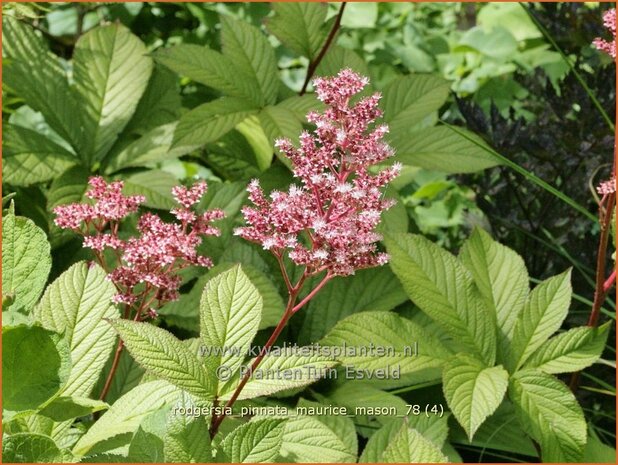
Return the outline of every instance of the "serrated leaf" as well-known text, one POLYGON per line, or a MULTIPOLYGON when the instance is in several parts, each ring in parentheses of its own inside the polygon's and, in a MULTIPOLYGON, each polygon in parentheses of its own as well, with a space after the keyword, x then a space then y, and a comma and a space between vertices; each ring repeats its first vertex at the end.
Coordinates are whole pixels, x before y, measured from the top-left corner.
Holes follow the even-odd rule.
POLYGON ((333 416, 327 417, 296 416, 286 420, 281 451, 282 461, 301 463, 351 463, 356 462, 357 448, 356 436, 353 423, 349 418, 333 416))
POLYGON ((574 328, 551 338, 532 354, 523 366, 527 368, 535 368, 546 373, 554 374, 574 372, 587 368, 599 359, 605 347, 611 325, 611 321, 597 328, 589 327, 582 327, 574 328))
POLYGON ((129 463, 161 463, 164 459, 164 444, 162 439, 157 435, 150 432, 146 431, 140 426, 133 437, 129 446, 127 461, 129 463))
MULTIPOLYGON (((232 374, 239 369, 259 326, 259 322, 262 310, 262 300, 258 291, 238 265, 212 279, 205 285, 200 305, 200 336, 204 349, 221 350, 221 353, 207 356, 205 365, 216 368, 225 365, 232 374)), ((216 391, 220 394, 223 383, 219 381, 216 391)))
POLYGON ((138 386, 130 391, 115 402, 111 407, 79 440, 74 446, 73 451, 76 455, 82 455, 105 452, 117 448, 119 443, 127 444, 141 423, 149 414, 177 401, 181 393, 179 389, 164 381, 152 381, 138 386))
POLYGON ((396 370, 401 374, 413 373, 441 367, 450 356, 450 352, 445 349, 438 340, 429 335, 419 325, 392 312, 359 312, 339 321, 320 343, 322 347, 344 348, 332 352, 341 363, 359 370, 367 370, 368 375, 377 370, 396 370))
POLYGON ((400 433, 404 420, 395 419, 387 422, 383 426, 372 435, 367 442, 359 459, 359 463, 381 463, 383 458, 383 453, 396 436, 400 433))
POLYGON ((86 397, 68 396, 62 396, 55 399, 44 407, 39 413, 53 420, 58 422, 70 420, 96 412, 108 409, 109 405, 103 401, 95 400, 86 397))
POLYGON ((42 38, 36 35, 33 28, 7 15, 3 15, 2 37, 4 62, 3 84, 24 99, 28 106, 42 113, 47 123, 61 136, 69 142, 78 151, 86 141, 80 131, 80 119, 77 110, 77 100, 68 82, 66 74, 58 59, 50 53, 42 38))
POLYGON ((124 187, 123 192, 127 195, 142 195, 147 198, 143 205, 153 208, 168 210, 175 207, 176 203, 172 195, 172 189, 179 183, 175 176, 167 172, 153 169, 137 173, 124 178, 124 187))
POLYGON ((50 247, 45 234, 33 221, 27 218, 14 215, 13 211, 9 211, 9 213, 3 216, 2 227, 2 295, 12 295, 13 302, 11 308, 16 309, 23 308, 26 312, 30 311, 43 291, 51 266, 51 258, 50 247))
MULTIPOLYGON (((265 355, 262 361, 254 371, 238 397, 238 399, 247 399, 274 394, 282 391, 305 386, 317 381, 333 367, 338 363, 331 357, 323 355, 309 347, 294 348, 290 347, 284 347, 280 349, 274 348, 265 355)), ((236 377, 226 385, 221 397, 223 399, 229 399, 238 383, 240 377, 236 377)), ((254 358, 247 362, 246 367, 252 366, 254 358)))
POLYGON ((84 129, 84 136, 87 141, 87 148, 79 154, 88 165, 102 159, 115 142, 117 137, 129 122, 148 83, 153 67, 152 59, 146 55, 147 50, 143 42, 120 23, 96 27, 80 37, 76 44, 73 59, 73 65, 75 88, 85 106, 83 115, 84 129))
MULTIPOLYGON (((392 137, 391 144, 395 150, 395 159, 406 165, 419 167, 446 173, 470 173, 479 171, 502 164, 498 159, 474 143, 446 126, 426 128, 408 135, 392 137)), ((479 137, 458 127, 458 131, 465 132, 467 136, 485 145, 479 137)))
POLYGON ((295 52, 312 60, 318 54, 327 32, 324 27, 327 13, 327 5, 318 3, 273 3, 272 8, 275 13, 273 17, 268 19, 266 23, 268 30, 274 35, 285 45, 295 52))
POLYGON ((496 353, 496 340, 495 315, 485 308, 476 289, 469 273, 457 259, 449 253, 422 236, 406 234, 388 235, 384 240, 391 257, 391 267, 401 282, 405 290, 413 301, 417 305, 459 343, 486 362, 488 366, 493 365, 496 353))
POLYGON ((60 449, 51 437, 42 434, 32 433, 18 433, 3 438, 2 451, 2 458, 4 463, 51 463, 55 462, 66 463, 74 461, 71 453, 67 450, 60 449))
POLYGON ((167 331, 147 323, 117 319, 109 321, 119 334, 128 350, 138 363, 156 376, 166 380, 180 388, 202 399, 208 400, 213 398, 215 389, 198 358, 193 352, 167 331))
POLYGON ((437 111, 445 102, 448 96, 450 88, 450 83, 439 76, 416 74, 395 78, 384 88, 383 95, 382 108, 384 112, 384 122, 388 124, 390 131, 394 134, 409 133, 410 128, 421 122, 424 118, 437 111))
POLYGON ((481 362, 468 356, 460 354, 451 360, 446 366, 443 372, 443 389, 446 399, 451 410, 468 435, 470 440, 487 417, 494 413, 503 400, 508 384, 508 373, 501 366, 487 367, 481 362))
POLYGON ((3 182, 17 186, 27 186, 48 181, 56 177, 78 161, 75 155, 43 135, 29 129, 6 123, 4 127, 3 150, 3 162, 2 166, 3 182))
POLYGON ((576 399, 568 387, 554 377, 533 369, 527 369, 518 372, 511 377, 509 388, 509 397, 515 405, 517 414, 524 428, 540 445, 543 462, 578 462, 582 457, 583 451, 587 438, 587 428, 583 413, 576 399))
POLYGON ((187 394, 183 394, 181 398, 175 406, 170 412, 168 417, 167 430, 164 439, 164 445, 165 461, 175 463, 208 463, 213 461, 209 431, 209 426, 204 416, 190 416, 177 413, 177 409, 183 409, 198 408, 193 401, 187 394))
POLYGON ((249 116, 257 111, 252 104, 244 100, 232 97, 225 97, 201 105, 184 114, 181 118, 176 128, 172 145, 172 149, 189 146, 190 147, 201 146, 214 141, 224 135, 249 116))
POLYGON ((293 142, 297 141, 299 136, 302 131, 302 126, 301 121, 297 118, 292 110, 278 106, 268 106, 261 110, 258 115, 260 123, 272 146, 272 148, 279 157, 282 157, 278 150, 274 145, 277 139, 286 138, 293 142))
POLYGON ((79 262, 72 266, 49 285, 39 304, 34 311, 34 317, 41 322, 44 327, 64 334, 70 346, 73 365, 69 379, 62 395, 89 396, 105 364, 115 345, 116 337, 112 329, 101 319, 118 317, 119 312, 110 300, 116 292, 112 283, 106 279, 106 274, 100 266, 79 262))
POLYGON ((550 278, 537 285, 529 295, 523 310, 519 315, 514 328, 512 341, 510 347, 508 369, 513 372, 520 368, 535 351, 544 344, 547 339, 560 328, 567 314, 571 301, 572 290, 571 285, 571 271, 569 270, 561 274, 550 278))
POLYGON ((261 106, 275 103, 280 82, 278 73, 277 64, 273 48, 265 36, 260 30, 246 22, 226 15, 221 15, 221 38, 223 55, 230 59, 241 73, 258 83, 260 92, 258 102, 261 106))
POLYGON ((397 279, 387 267, 381 267, 365 270, 360 270, 353 276, 335 278, 323 288, 309 304, 298 338, 300 344, 308 344, 316 342, 326 335, 337 322, 355 313, 366 311, 385 311, 390 310, 408 299, 397 279))
POLYGON ((251 115, 238 124, 235 129, 244 136, 250 146, 255 158, 258 168, 261 172, 267 169, 270 165, 273 158, 272 143, 260 124, 259 118, 255 115, 251 115))
POLYGON ((227 463, 273 463, 278 456, 282 443, 284 428, 284 420, 278 419, 256 419, 237 428, 227 435, 220 445, 222 456, 227 463))
POLYGON ((71 363, 68 345, 64 339, 58 334, 37 326, 18 326, 4 329, 2 339, 2 363, 3 381, 2 386, 3 408, 10 411, 31 410, 35 409, 55 395, 66 382, 71 368, 71 363))
POLYGON ((317 99, 315 94, 311 93, 300 96, 292 96, 278 103, 275 107, 290 110, 301 123, 306 123, 306 115, 311 111, 324 111, 325 105, 317 99))
POLYGON ((315 76, 328 77, 337 75, 341 69, 349 68, 358 73, 365 76, 370 75, 366 62, 356 53, 350 49, 334 45, 330 47, 322 60, 316 69, 315 76))
POLYGON ((493 240, 486 232, 481 229, 477 228, 463 245, 459 255, 460 260, 472 275, 487 308, 495 313, 498 327, 501 352, 507 352, 506 345, 511 338, 514 325, 518 316, 523 309, 525 301, 529 291, 529 278, 524 261, 517 253, 493 240))
POLYGON ((449 462, 447 458, 436 445, 421 435, 417 430, 409 428, 404 422, 399 432, 394 437, 391 442, 382 454, 382 461, 385 463, 442 463, 449 462))
MULTIPOLYGON (((140 383, 144 375, 145 371, 133 358, 127 351, 123 350, 120 356, 115 373, 108 391, 105 400, 111 404, 135 387, 140 383)), ((104 368, 96 386, 93 392, 101 392, 106 381, 107 375, 108 374, 114 359, 110 357, 107 362, 104 368)))
POLYGON ((228 96, 250 101, 256 105, 261 105, 260 90, 256 81, 241 73, 232 59, 216 51, 201 46, 190 44, 179 44, 172 47, 158 50, 153 56, 157 61, 177 73, 181 75, 220 91, 228 96))

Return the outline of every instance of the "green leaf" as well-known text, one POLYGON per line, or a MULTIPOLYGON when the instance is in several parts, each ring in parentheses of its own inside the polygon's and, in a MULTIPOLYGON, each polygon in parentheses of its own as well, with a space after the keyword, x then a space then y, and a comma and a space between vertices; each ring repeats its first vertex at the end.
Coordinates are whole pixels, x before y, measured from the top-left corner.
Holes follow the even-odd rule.
POLYGON ((326 35, 325 26, 328 5, 319 3, 272 3, 272 8, 276 15, 267 20, 266 24, 269 31, 279 39, 282 43, 293 51, 312 60, 319 52, 326 35))
POLYGON ((238 71, 258 83, 260 93, 258 103, 262 106, 275 103, 280 82, 274 50, 264 34, 258 29, 245 21, 239 20, 226 15, 221 15, 221 38, 223 54, 233 62, 238 71))
POLYGON ((3 329, 2 346, 2 382, 2 388, 3 408, 11 411, 28 410, 35 409, 56 394, 67 380, 71 366, 68 344, 57 334, 37 326, 18 326, 3 329))
MULTIPOLYGON (((200 305, 200 336, 205 349, 221 350, 220 354, 213 354, 206 357, 206 366, 220 367, 225 365, 232 374, 239 369, 259 326, 259 322, 262 310, 262 299, 258 291, 238 265, 231 269, 211 279, 205 286, 200 305)), ((222 382, 218 381, 217 393, 221 392, 222 382)))
POLYGON ((66 463, 73 462, 73 456, 69 451, 60 449, 51 437, 45 435, 33 433, 18 433, 3 438, 2 453, 2 459, 4 463, 54 463, 52 462, 66 463))
POLYGON ((550 278, 538 285, 529 295, 523 311, 519 315, 514 328, 512 343, 510 347, 508 368, 511 373, 519 369, 534 352, 545 343, 548 338, 560 328, 567 314, 571 301, 572 290, 571 285, 571 271, 569 270, 561 274, 550 278))
POLYGON ((323 288, 309 304, 298 338, 299 344, 310 344, 319 340, 327 334, 337 322, 355 313, 366 311, 388 311, 407 300, 406 295, 397 279, 387 267, 380 267, 357 272, 354 276, 335 278, 323 288))
POLYGON ((506 341, 510 340, 517 317, 523 309, 529 290, 529 278, 523 259, 512 250, 493 240, 484 230, 477 228, 463 246, 458 257, 471 274, 487 308, 495 313, 499 332, 499 340, 502 346, 501 351, 507 353, 506 341))
POLYGON ((236 126, 236 130, 243 135, 249 144, 257 162, 257 166, 260 172, 266 170, 271 164, 273 157, 272 143, 267 136, 263 129, 257 116, 253 115, 248 117, 236 126))
POLYGON ((396 153, 395 159, 404 164, 447 173, 471 173, 499 165, 501 161, 483 148, 486 144, 477 136, 458 128, 459 132, 466 134, 468 138, 445 126, 439 126, 424 129, 405 136, 395 137, 391 140, 391 144, 394 148, 396 153), (468 139, 476 140, 481 147, 468 139))
POLYGON ((85 198, 85 193, 88 188, 88 180, 90 173, 84 166, 78 165, 70 168, 54 179, 48 192, 47 199, 47 208, 50 212, 57 206, 72 203, 82 202, 85 198))
POLYGON ((444 463, 449 461, 435 444, 422 436, 417 430, 409 428, 404 422, 404 424, 383 453, 382 458, 383 463, 444 463))
POLYGON ((201 105, 184 114, 181 118, 175 130, 172 148, 201 146, 214 141, 224 135, 249 116, 255 113, 256 109, 247 101, 232 97, 225 97, 201 105))
POLYGON ((495 315, 485 308, 469 273, 457 259, 449 253, 422 236, 409 234, 405 235, 388 235, 384 240, 391 257, 391 267, 403 285, 404 289, 417 306, 451 335, 453 339, 486 362, 489 367, 495 361, 496 345, 495 315))
POLYGON ((116 448, 121 439, 123 444, 127 444, 133 434, 138 428, 144 418, 167 405, 175 403, 181 394, 179 389, 163 381, 152 381, 138 386, 130 391, 115 402, 111 407, 79 440, 74 446, 73 451, 76 455, 83 455, 104 452, 116 448))
POLYGON ((435 112, 446 102, 451 84, 440 77, 432 75, 413 74, 406 76, 398 77, 389 83, 384 90, 382 108, 384 112, 384 120, 389 126, 390 131, 394 134, 409 133, 409 130, 419 123, 426 117, 435 112))
POLYGON ((306 114, 312 111, 324 111, 325 105, 317 99, 315 94, 310 93, 302 96, 292 96, 280 102, 276 105, 277 108, 290 110, 301 123, 306 123, 306 114))
POLYGON ((40 415, 48 417, 55 421, 60 422, 70 420, 104 410, 108 409, 109 405, 103 401, 95 400, 86 397, 66 396, 62 396, 55 399, 40 411, 40 415))
POLYGON ((360 56, 350 49, 338 46, 331 46, 318 66, 314 75, 325 77, 337 75, 341 69, 348 68, 362 75, 367 76, 370 74, 366 63, 360 56))
POLYGON ((120 314, 110 300, 116 292, 115 287, 106 278, 106 274, 100 266, 79 262, 72 266, 49 285, 39 304, 34 311, 34 316, 45 328, 63 333, 69 342, 73 364, 69 378, 62 395, 89 396, 108 358, 114 348, 116 337, 113 331, 102 318, 115 318, 120 314))
POLYGON ((385 450, 397 436, 401 431, 402 425, 404 425, 404 420, 395 419, 387 422, 381 428, 371 435, 359 459, 359 463, 381 463, 383 460, 383 454, 385 450))
POLYGON ((232 59, 206 47, 190 44, 179 44, 172 47, 158 50, 153 56, 157 61, 180 75, 185 76, 197 82, 213 88, 228 96, 246 100, 259 106, 261 102, 260 89, 257 82, 240 71, 232 59))
MULTIPOLYGON (((303 387, 315 382, 338 363, 332 358, 320 352, 310 346, 296 348, 292 347, 274 348, 264 356, 263 360, 253 372, 237 399, 251 399, 257 397, 269 395, 295 388, 303 387)), ((238 376, 229 382, 221 395, 222 400, 229 399, 237 385, 240 377, 244 374, 242 369, 238 376)), ((254 359, 248 361, 245 368, 252 366, 254 359)))
POLYGON ((43 135, 29 129, 6 123, 3 141, 3 163, 2 168, 3 182, 17 186, 25 186, 50 181, 78 161, 75 155, 43 135))
POLYGON ((202 399, 211 399, 214 394, 214 388, 198 358, 193 352, 167 331, 147 323, 119 319, 109 321, 117 331, 131 354, 146 370, 151 372, 156 376, 166 380, 184 390, 202 399))
POLYGON ((487 367, 476 359, 460 354, 451 360, 446 366, 443 373, 443 388, 446 399, 451 410, 468 435, 470 442, 478 429, 488 416, 494 413, 503 400, 508 384, 508 373, 501 366, 487 367))
POLYGON ((345 349, 333 349, 332 353, 343 364, 359 370, 365 370, 369 373, 379 370, 398 370, 401 374, 414 373, 442 366, 451 355, 437 339, 426 333, 421 326, 392 312, 377 311, 356 313, 338 322, 325 338, 319 342, 324 351, 328 347, 345 349))
POLYGON ((587 428, 583 413, 576 399, 568 387, 554 377, 536 370, 527 369, 518 372, 511 377, 509 388, 509 396, 515 405, 517 414, 524 428, 540 445, 543 462, 577 462, 581 460, 587 437, 587 428))
POLYGON ((546 373, 554 374, 574 372, 587 368, 599 359, 605 347, 612 322, 608 322, 598 328, 586 327, 580 327, 571 329, 552 338, 538 348, 530 357, 524 365, 525 368, 535 368, 546 373))
POLYGON ((29 312, 38 299, 45 285, 51 266, 51 258, 50 247, 44 232, 29 219, 24 217, 15 216, 11 208, 8 214, 3 216, 2 227, 2 295, 12 295, 13 301, 12 308, 17 309, 22 308, 29 312))
MULTIPOLYGON (((126 350, 122 350, 115 374, 105 399, 109 403, 111 404, 135 387, 140 383, 144 375, 145 371, 126 350)), ((114 359, 110 357, 107 362, 104 368, 96 386, 93 392, 101 392, 112 364, 114 359)))
POLYGON ((195 147, 182 147, 179 149, 171 150, 171 146, 177 123, 171 123, 151 129, 140 138, 129 144, 111 158, 109 165, 106 168, 106 173, 113 173, 122 169, 130 167, 136 167, 149 166, 163 161, 170 160, 181 156, 191 151, 195 147))
POLYGON ((177 413, 177 409, 184 409, 186 410, 198 407, 187 394, 183 394, 179 401, 171 411, 168 417, 167 430, 164 439, 164 446, 165 458, 167 462, 178 463, 209 463, 213 461, 209 431, 209 426, 204 416, 190 416, 177 413))
POLYGON ((175 176, 167 172, 153 169, 137 173, 124 178, 124 187, 123 192, 127 195, 142 195, 147 198, 143 205, 153 208, 168 210, 175 207, 176 203, 172 195, 172 190, 178 183, 175 176))
POLYGON ((356 462, 358 444, 353 422, 349 418, 337 416, 301 416, 288 418, 285 424, 281 454, 282 462, 293 463, 352 463, 356 462))
POLYGON ((237 428, 227 435, 221 444, 220 449, 222 454, 219 458, 228 463, 273 463, 278 456, 282 443, 284 428, 284 420, 280 419, 256 419, 237 428))
POLYGON ((268 106, 261 110, 258 116, 262 127, 272 145, 272 148, 279 157, 283 157, 274 145, 277 139, 286 138, 292 141, 297 141, 299 136, 302 131, 302 126, 301 122, 296 116, 292 110, 278 106, 268 106))
POLYGON ((4 67, 3 85, 10 89, 25 101, 28 106, 42 113, 46 121, 58 134, 69 142, 78 151, 85 142, 80 130, 80 120, 77 101, 73 92, 69 85, 65 71, 57 58, 50 53, 43 39, 36 34, 34 29, 10 16, 4 15, 2 35, 4 67))
POLYGON ((131 463, 159 463, 163 461, 164 455, 164 444, 162 439, 157 435, 146 431, 140 426, 133 437, 129 446, 126 462, 131 463))
POLYGON ((90 164, 103 159, 131 118, 148 83, 153 67, 152 59, 146 55, 147 50, 141 40, 134 35, 123 24, 117 23, 111 25, 96 27, 80 37, 76 44, 73 59, 75 87, 85 105, 83 114, 84 136, 88 143, 84 153, 79 153, 86 163, 90 164))

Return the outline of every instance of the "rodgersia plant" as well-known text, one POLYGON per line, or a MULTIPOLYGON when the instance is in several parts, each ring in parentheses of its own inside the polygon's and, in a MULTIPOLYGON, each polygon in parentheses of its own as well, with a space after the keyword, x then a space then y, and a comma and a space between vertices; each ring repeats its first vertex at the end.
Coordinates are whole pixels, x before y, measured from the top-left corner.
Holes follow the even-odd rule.
MULTIPOLYGON (((217 209, 198 214, 192 210, 207 190, 207 185, 204 181, 196 183, 191 187, 177 186, 171 191, 178 205, 170 211, 176 218, 176 223, 166 223, 156 214, 144 213, 137 222, 137 236, 122 239, 119 231, 122 220, 136 212, 146 197, 139 195, 127 196, 122 193, 123 181, 106 182, 100 175, 89 179, 90 188, 85 195, 94 202, 61 205, 54 209, 56 225, 64 229, 70 229, 83 237, 83 245, 93 251, 97 261, 107 273, 107 279, 113 283, 118 291, 112 300, 116 303, 124 305, 124 318, 137 321, 157 317, 157 309, 166 303, 177 299, 181 279, 178 272, 189 266, 211 267, 214 263, 207 257, 198 255, 197 250, 204 236, 220 234, 219 230, 211 225, 212 221, 223 218, 224 213, 217 209), (113 252, 106 256, 105 250, 113 252)), ((114 374, 123 345, 120 340, 114 362, 101 396, 104 400, 114 374)))

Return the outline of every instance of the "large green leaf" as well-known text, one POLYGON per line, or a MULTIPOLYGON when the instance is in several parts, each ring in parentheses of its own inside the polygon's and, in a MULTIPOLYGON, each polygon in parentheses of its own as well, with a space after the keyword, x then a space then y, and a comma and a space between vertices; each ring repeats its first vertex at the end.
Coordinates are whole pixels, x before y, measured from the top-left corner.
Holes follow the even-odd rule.
POLYGON ((571 300, 572 289, 571 284, 571 271, 569 270, 561 274, 550 278, 538 285, 529 295, 523 310, 519 315, 515 324, 508 362, 509 371, 513 372, 523 365, 530 356, 555 332, 561 327, 562 323, 567 315, 571 300))
POLYGON ((181 118, 176 128, 172 145, 172 150, 181 147, 191 147, 200 146, 216 140, 231 130, 246 118, 257 111, 253 105, 248 101, 233 97, 225 97, 201 105, 184 114, 181 118))
POLYGON ((228 96, 250 101, 256 105, 261 105, 260 89, 257 81, 239 71, 237 66, 232 59, 206 47, 190 44, 181 44, 168 48, 158 50, 154 55, 155 59, 175 72, 190 79, 218 90, 228 96))
POLYGON ((78 455, 84 455, 88 453, 103 452, 114 449, 120 444, 127 444, 143 420, 150 414, 162 408, 166 405, 176 403, 182 392, 177 388, 164 381, 152 381, 138 386, 130 391, 115 402, 111 407, 79 440, 73 448, 73 452, 78 455))
POLYGON ((2 459, 4 463, 66 463, 73 462, 73 456, 68 450, 60 449, 51 437, 42 434, 32 433, 19 433, 3 438, 2 451, 2 459))
MULTIPOLYGON (((438 126, 424 129, 402 137, 394 137, 391 142, 396 152, 395 159, 404 164, 447 173, 469 173, 483 170, 501 164, 500 160, 466 138, 446 126, 438 126)), ((464 132, 469 137, 484 145, 483 141, 475 135, 458 128, 458 131, 464 132)))
POLYGON ((262 106, 275 103, 280 83, 277 65, 273 47, 261 31, 247 22, 225 15, 221 15, 221 38, 223 54, 233 62, 238 71, 259 84, 259 98, 258 103, 262 106))
POLYGON ((42 113, 47 123, 61 136, 71 143, 78 152, 86 141, 80 131, 81 121, 76 98, 69 85, 66 74, 58 59, 49 52, 42 38, 38 36, 31 27, 9 15, 3 15, 2 45, 3 51, 3 85, 9 88, 25 101, 28 106, 42 113))
POLYGON ((284 428, 284 420, 280 419, 256 419, 237 428, 227 435, 221 444, 218 456, 218 461, 229 463, 270 463, 275 462, 280 450, 282 443, 284 428))
POLYGON ((404 423, 399 431, 394 437, 382 454, 382 459, 383 463, 442 463, 449 462, 447 458, 435 444, 422 436, 419 432, 414 429, 410 428, 404 423))
POLYGON ((83 121, 84 125, 84 137, 88 142, 84 152, 79 155, 89 164, 99 161, 105 156, 131 118, 148 83, 153 67, 152 59, 146 55, 147 51, 143 43, 122 24, 117 23, 95 28, 80 37, 76 44, 73 60, 75 87, 84 105, 83 121))
POLYGON ((450 87, 450 83, 440 77, 432 75, 413 74, 406 76, 398 77, 389 83, 384 90, 383 95, 382 108, 384 112, 384 120, 389 126, 390 131, 394 134, 409 133, 409 130, 419 123, 426 117, 439 109, 446 101, 450 87))
POLYGON ((580 327, 569 330, 552 338, 538 348, 523 365, 527 368, 536 368, 546 373, 555 374, 580 371, 589 366, 599 359, 604 349, 612 322, 609 322, 597 328, 589 327, 580 327))
POLYGON ((275 15, 268 19, 266 24, 269 31, 274 35, 285 45, 295 52, 312 60, 318 54, 327 32, 324 27, 327 13, 327 4, 305 2, 293 3, 271 3, 275 15))
MULTIPOLYGON (((207 366, 216 368, 225 365, 232 374, 239 369, 243 360, 258 329, 262 310, 262 299, 258 291, 238 265, 208 281, 204 289, 200 305, 200 336, 206 350, 221 351, 205 356, 207 366)), ((219 382, 219 393, 223 383, 219 382)))
POLYGON ((32 130, 10 124, 4 124, 3 151, 3 162, 2 166, 3 182, 18 186, 25 186, 45 182, 55 178, 69 167, 77 162, 75 155, 48 138, 32 130))
POLYGON ((13 302, 12 307, 16 309, 22 308, 29 312, 38 299, 45 285, 51 266, 50 246, 44 232, 29 219, 24 217, 15 216, 12 206, 3 218, 2 225, 2 295, 12 295, 13 302))
POLYGON ((265 133, 270 141, 277 156, 282 157, 278 150, 274 145, 279 138, 286 138, 292 141, 296 141, 302 131, 302 127, 301 120, 298 119, 292 110, 278 106, 268 106, 260 111, 259 116, 260 123, 265 133))
POLYGON ((39 413, 58 422, 70 420, 96 412, 108 409, 109 405, 104 402, 98 400, 94 400, 86 397, 66 396, 62 396, 56 398, 50 403, 45 406, 39 413))
POLYGON ((71 364, 68 344, 57 334, 37 326, 19 326, 11 328, 5 328, 2 337, 2 387, 3 409, 14 411, 35 409, 55 395, 67 380, 71 364))
POLYGON ((431 336, 419 325, 392 312, 358 312, 337 323, 327 336, 319 342, 325 352, 328 346, 333 348, 331 353, 343 364, 359 370, 367 370, 367 374, 380 370, 398 370, 402 375, 441 367, 451 355, 438 340, 431 336))
POLYGON ((34 315, 47 329, 64 333, 70 345, 72 362, 71 374, 62 395, 88 396, 94 387, 107 360, 113 349, 116 339, 114 332, 102 318, 116 318, 119 314, 111 299, 116 291, 112 283, 106 279, 106 275, 101 266, 80 262, 72 266, 55 280, 46 290, 39 304, 35 309, 34 315))
POLYGON ((443 373, 443 390, 450 409, 467 433, 470 440, 487 417, 494 413, 504 398, 508 385, 508 373, 500 366, 488 367, 474 358, 461 354, 452 359, 446 366, 443 373))
POLYGON ((300 344, 308 344, 316 342, 326 335, 336 323, 352 314, 369 310, 374 311, 390 310, 408 299, 400 284, 389 268, 384 267, 358 271, 354 276, 335 278, 323 288, 311 302, 305 312, 305 318, 298 337, 300 344))
POLYGON ((124 188, 123 190, 126 195, 143 195, 146 199, 143 205, 153 208, 168 210, 175 207, 177 205, 172 195, 172 190, 178 183, 177 177, 168 172, 154 169, 136 173, 124 178, 124 188))
POLYGON ((518 316, 522 310, 529 291, 529 278, 523 259, 512 250, 493 240, 485 231, 477 228, 463 245, 459 256, 462 262, 471 273, 487 308, 495 313, 499 332, 499 339, 502 351, 505 352, 506 341, 510 340, 514 326, 518 316))
POLYGON ((168 419, 167 428, 164 439, 164 449, 166 461, 176 463, 208 463, 213 461, 212 453, 210 441, 209 428, 206 417, 202 416, 192 416, 178 412, 178 409, 184 409, 185 412, 192 408, 198 408, 192 400, 187 394, 183 394, 181 398, 175 406, 170 412, 168 419))
POLYGON ((120 335, 125 345, 131 354, 145 369, 153 374, 202 399, 212 399, 215 390, 198 357, 180 341, 167 331, 156 327, 149 323, 137 322, 119 319, 109 321, 120 335))
POLYGON ((582 410, 572 392, 563 383, 552 376, 533 369, 527 369, 518 372, 511 377, 509 388, 509 396, 515 405, 517 414, 524 428, 541 446, 542 458, 543 462, 578 462, 582 456, 587 437, 587 427, 582 410))
POLYGON ((330 47, 320 63, 316 69, 315 76, 321 76, 325 77, 337 75, 342 68, 349 68, 358 73, 365 76, 369 75, 368 67, 365 61, 356 53, 353 50, 335 45, 330 47))
MULTIPOLYGON (((263 360, 253 373, 238 397, 240 399, 251 399, 256 397, 269 395, 294 388, 303 387, 317 381, 328 373, 329 369, 338 364, 334 359, 309 346, 300 348, 286 347, 279 349, 274 348, 264 356, 263 360)), ((221 396, 222 399, 229 399, 237 385, 241 371, 237 377, 227 384, 225 389, 221 396)), ((254 358, 246 363, 247 368, 252 365, 254 358)))
POLYGON ((455 341, 486 362, 489 367, 494 364, 496 351, 496 338, 495 315, 485 307, 469 273, 457 259, 449 253, 422 236, 400 234, 387 236, 385 242, 391 257, 391 267, 402 283, 404 288, 410 297, 420 308, 453 337, 455 341))

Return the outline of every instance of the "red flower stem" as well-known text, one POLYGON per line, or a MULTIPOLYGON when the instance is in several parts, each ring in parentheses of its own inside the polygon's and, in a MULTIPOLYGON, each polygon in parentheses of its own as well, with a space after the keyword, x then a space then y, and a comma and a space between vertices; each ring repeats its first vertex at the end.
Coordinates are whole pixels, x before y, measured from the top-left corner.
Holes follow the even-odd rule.
POLYGON ((307 70, 307 74, 301 90, 299 94, 301 96, 305 94, 310 81, 314 74, 318 66, 324 57, 336 35, 340 27, 342 18, 346 4, 346 2, 343 2, 338 13, 332 28, 322 48, 316 58, 310 62, 307 70))
POLYGON ((615 283, 616 281, 616 270, 613 270, 609 278, 605 281, 603 288, 605 293, 608 293, 609 291, 615 283))
POLYGON ((324 285, 328 283, 332 277, 329 271, 327 273, 320 283, 316 287, 298 304, 291 309, 292 313, 296 313, 299 310, 308 302, 322 289, 324 285))
MULTIPOLYGON (((600 206, 599 214, 601 229, 601 234, 597 254, 596 277, 596 283, 593 304, 587 324, 590 327, 597 327, 601 308, 607 296, 608 290, 604 284, 613 278, 606 279, 606 269, 607 251, 612 220, 615 206, 616 196, 615 192, 604 197, 604 201, 600 206)), ((579 386, 580 372, 573 373, 569 384, 571 391, 575 392, 579 386)), ((615 279, 615 270, 613 274, 615 279)))

